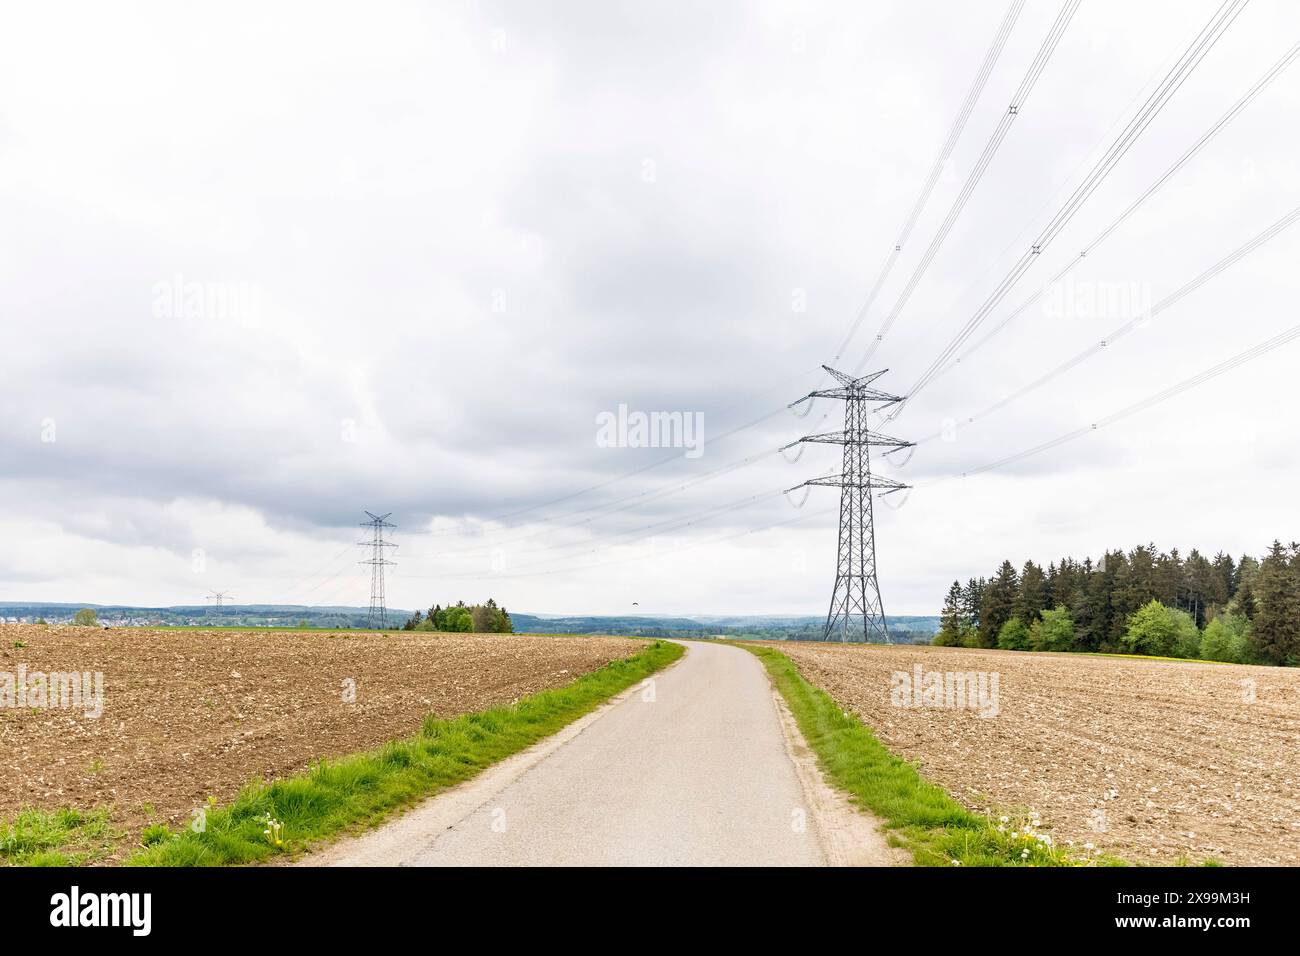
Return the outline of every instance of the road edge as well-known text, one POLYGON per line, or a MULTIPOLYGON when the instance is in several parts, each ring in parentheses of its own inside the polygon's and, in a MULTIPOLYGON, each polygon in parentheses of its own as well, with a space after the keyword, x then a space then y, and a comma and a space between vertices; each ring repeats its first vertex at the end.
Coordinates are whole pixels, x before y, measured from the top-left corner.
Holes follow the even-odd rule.
MULTIPOLYGON (((471 814, 548 757, 573 740, 613 709, 628 700, 638 691, 640 684, 633 684, 612 696, 593 710, 526 748, 486 768, 474 777, 435 793, 365 832, 346 836, 302 853, 287 864, 296 867, 361 867, 403 865, 401 858, 411 856, 413 844, 431 842, 439 834, 471 814)), ((684 646, 685 653, 645 678, 654 679, 678 666, 690 653, 690 647, 681 641, 670 641, 684 646)))

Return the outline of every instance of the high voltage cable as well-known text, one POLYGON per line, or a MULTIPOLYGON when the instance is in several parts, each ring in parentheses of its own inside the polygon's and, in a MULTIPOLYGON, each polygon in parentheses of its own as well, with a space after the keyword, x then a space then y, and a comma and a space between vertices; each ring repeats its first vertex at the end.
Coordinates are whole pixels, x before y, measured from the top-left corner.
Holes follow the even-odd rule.
MULTIPOLYGON (((1158 315, 1272 239, 1300 219, 1300 205, 1251 239, 1151 307, 1148 311, 1127 321, 1055 368, 974 414, 965 418, 963 424, 972 424, 985 418, 1066 373, 1093 356, 1106 350, 1135 330, 1145 326, 1158 315)), ((916 444, 927 443, 941 436, 941 431, 918 440, 916 444)))
POLYGON ((940 176, 964 130, 976 104, 1001 54, 1024 5, 1024 0, 1013 0, 952 124, 947 137, 896 241, 884 262, 866 300, 835 354, 837 361, 855 336, 908 240, 931 196, 940 176))
MULTIPOLYGON (((661 459, 570 493, 527 507, 486 519, 488 523, 501 523, 510 518, 529 513, 569 500, 636 476, 669 463, 682 460, 683 456, 680 451, 661 459)), ((701 448, 720 441, 760 424, 787 410, 782 406, 748 422, 701 442, 701 448)), ((460 534, 465 532, 442 531, 423 529, 407 532, 408 536, 413 534, 439 536, 460 534)), ((567 513, 559 517, 570 517, 594 510, 604 505, 594 505, 589 508, 567 513)))
MULTIPOLYGON (((1247 0, 1225 0, 1222 5, 1092 170, 985 301, 906 393, 909 402, 934 378, 938 371, 989 315, 1095 191, 1204 58, 1243 9, 1247 0)), ((888 421, 896 418, 907 405, 906 401, 889 412, 888 421)))
POLYGON ((1235 369, 1300 337, 1300 323, 1214 366, 1127 406, 1090 424, 1073 430, 1048 441, 978 467, 928 482, 921 483, 916 487, 928 487, 946 480, 966 478, 1006 466, 1054 448, 1153 407, 1235 369))
MULTIPOLYGON (((949 213, 945 221, 944 237, 950 231, 967 199, 979 181, 1023 103, 1045 67, 1081 0, 1067 0, 1020 84, 1008 110, 1003 116, 963 191, 963 196, 949 213)), ((1023 6, 1023 0, 1012 3, 959 112, 944 147, 932 168, 930 180, 915 203, 898 245, 909 236, 933 189, 934 182, 955 145, 1023 6)), ((502 514, 487 520, 491 523, 498 523, 582 496, 680 459, 681 455, 672 455, 625 473, 535 505, 502 514)), ((785 408, 780 408, 710 439, 706 444, 723 439, 756 426, 780 414, 785 408)), ((561 517, 571 517, 603 508, 599 505, 566 514, 561 517)), ((932 243, 928 254, 931 261, 943 239, 932 243)), ((767 452, 744 459, 741 464, 748 464, 771 453, 767 452)), ((409 531, 436 536, 461 532, 409 531)), ((929 264, 913 274, 914 283, 918 282, 929 264)), ((869 305, 869 300, 850 334, 851 338, 869 305)))
MULTIPOLYGON (((778 489, 766 493, 749 496, 737 502, 730 502, 684 516, 675 516, 632 528, 609 532, 593 536, 581 541, 562 543, 529 551, 514 552, 515 556, 545 554, 559 550, 582 549, 588 548, 592 542, 616 538, 680 522, 688 523, 750 503, 762 498, 773 498, 781 493, 778 489)), ((421 556, 437 558, 462 557, 481 555, 484 551, 498 551, 505 542, 496 542, 467 551, 432 553, 421 556)), ((564 559, 572 555, 559 554, 545 560, 564 559)))
MULTIPOLYGON (((686 515, 664 519, 641 526, 593 536, 581 541, 562 544, 527 552, 519 552, 520 555, 543 554, 559 549, 577 549, 574 554, 561 554, 532 563, 528 567, 547 564, 557 560, 567 560, 584 552, 591 553, 626 544, 608 545, 592 548, 590 544, 635 534, 635 540, 663 532, 650 530, 675 525, 664 530, 677 531, 694 525, 702 520, 744 508, 761 501, 774 499, 785 494, 784 488, 776 488, 686 515)), ((439 554, 427 554, 422 557, 442 557, 465 556, 475 552, 451 552, 439 554)), ((480 554, 483 548, 475 550, 480 554)))
MULTIPOLYGON (((860 374, 867 360, 882 340, 931 264, 1007 133, 1014 118, 1045 67, 1078 5, 1066 2, 1021 82, 1007 111, 1003 113, 961 191, 951 204, 939 231, 934 237, 920 263, 915 267, 907 286, 900 295, 891 314, 879 331, 857 371, 860 374)), ((876 283, 867 302, 863 307, 840 348, 840 353, 859 329, 884 277, 876 283)), ((827 421, 828 413, 819 420, 819 424, 827 421)), ((892 268, 892 259, 886 266, 892 268)))
MULTIPOLYGON (((1056 368, 975 414, 965 418, 966 425, 977 422, 1064 374, 1090 357, 1101 352, 1148 322, 1279 234, 1300 219, 1299 206, 1258 235, 1242 245, 1153 306, 1149 311, 1121 325, 1106 336, 1056 368)), ((633 497, 646 499, 612 510, 622 511, 646 502, 673 495, 684 489, 745 466, 758 457, 767 457, 779 449, 772 450, 730 463, 678 486, 640 493, 633 497)), ((536 537, 553 530, 549 528, 531 534, 486 544, 470 552, 447 552, 419 557, 449 557, 477 553, 511 543, 536 537)), ((557 549, 581 547, 590 542, 570 542, 523 554, 541 554, 557 549)), ((941 433, 935 433, 919 440, 916 444, 928 443, 940 437, 941 433)), ((580 522, 561 527, 572 527, 587 523, 604 515, 597 515, 580 522)), ((644 528, 611 533, 615 538, 644 528)), ((681 519, 668 519, 645 527, 649 528, 681 519)), ((705 515, 716 509, 706 509, 701 515, 705 515)))
MULTIPOLYGON (((602 506, 592 514, 578 521, 558 523, 551 520, 542 529, 522 535, 485 544, 467 552, 431 552, 408 554, 408 558, 414 558, 476 553, 485 548, 497 548, 503 545, 530 539, 556 531, 579 527, 610 515, 635 508, 650 502, 679 493, 686 489, 740 469, 760 459, 779 453, 780 447, 773 448, 730 462, 676 485, 665 488, 650 489, 617 499, 602 506)), ((583 514, 580 510, 571 514, 583 514)))
POLYGON ((937 254, 994 157, 1046 66, 1078 7, 1080 0, 1067 0, 1063 6, 999 122, 935 236, 899 295, 894 306, 867 350, 860 367, 864 367, 896 320, 937 254))
MULTIPOLYGON (((1013 0, 955 118, 947 139, 933 164, 925 185, 915 201, 891 256, 887 261, 857 319, 840 347, 841 353, 857 331, 893 264, 893 260, 907 241, 931 195, 943 168, 955 147, 1024 6, 1024 0, 1013 0)), ((550 500, 488 519, 492 523, 498 523, 579 497, 677 460, 681 456, 674 455, 550 500)), ((779 414, 783 408, 735 428, 711 440, 720 440, 753 427, 779 414)), ((455 533, 431 531, 410 531, 408 534, 427 534, 438 535, 455 533)), ((1041 49, 1035 65, 1043 55, 1041 49)), ((1006 114, 999 128, 1006 123, 1006 114)), ((1076 7, 1080 0, 1072 0, 1076 7)))
MULTIPOLYGON (((626 531, 597 537, 578 544, 576 553, 547 558, 524 565, 525 570, 550 565, 557 561, 564 561, 626 545, 645 538, 663 534, 664 530, 649 530, 668 524, 676 524, 667 531, 680 531, 713 517, 744 509, 764 500, 772 500, 782 495, 782 491, 778 489, 751 496, 684 517, 669 519, 626 531), (629 534, 638 535, 628 541, 590 547, 591 542, 625 536, 629 534)), ((448 576, 476 576, 472 573, 466 572, 448 576)), ((441 577, 445 575, 428 575, 425 577, 441 577)))
MULTIPOLYGON (((560 503, 601 488, 606 487, 623 479, 634 476, 672 461, 678 460, 681 456, 676 454, 637 469, 622 476, 618 476, 593 485, 587 488, 530 507, 507 513, 494 520, 504 519, 532 512, 556 503, 560 503)), ((759 458, 767 457, 772 451, 767 451, 730 464, 722 467, 665 492, 643 492, 630 496, 630 499, 639 499, 648 494, 654 495, 650 500, 683 490, 688 487, 718 475, 753 462, 759 458)), ((782 410, 778 410, 746 424, 733 429, 709 441, 717 441, 754 426, 773 417, 782 410)), ((622 508, 609 509, 609 502, 601 505, 569 513, 564 517, 570 517, 594 511, 602 511, 609 513, 616 511, 627 510, 622 508)), ((598 514, 588 520, 594 520, 602 515, 598 514)), ((585 520, 576 524, 586 524, 585 520)), ((617 501, 629 500, 628 497, 617 501)), ((535 535, 527 535, 523 537, 532 537, 535 535)))
MULTIPOLYGON (((490 577, 497 578, 546 576, 592 569, 602 569, 613 565, 630 563, 663 557, 711 544, 717 544, 801 522, 816 517, 821 517, 837 512, 839 508, 828 508, 802 514, 792 518, 731 534, 706 539, 651 555, 639 555, 571 567, 538 571, 508 572, 491 572, 490 577)), ((486 575, 469 572, 456 572, 451 574, 414 576, 429 578, 480 578, 486 575)))
POLYGON ((1227 111, 1158 178, 1105 228, 1084 245, 1077 257, 1066 263, 1046 284, 1014 310, 969 348, 933 377, 937 379, 964 362, 1034 304, 1126 221, 1136 210, 1195 156, 1278 76, 1300 56, 1300 41, 1285 54, 1227 111))
MULTIPOLYGON (((1282 346, 1300 338, 1300 323, 1214 366, 1127 406, 1088 425, 1073 430, 1048 441, 978 467, 918 484, 917 488, 926 488, 948 481, 970 477, 1000 468, 1059 446, 1139 413, 1235 369, 1282 346)), ((783 521, 765 525, 726 537, 705 539, 662 554, 631 557, 572 568, 565 568, 546 571, 493 575, 503 577, 545 575, 600 568, 610 565, 644 560, 769 530, 813 517, 835 513, 839 509, 831 508, 783 521)), ((456 573, 447 575, 433 575, 425 577, 484 577, 473 573, 456 573)))
MULTIPOLYGON (((1203 43, 1199 49, 1190 57, 1186 53, 1180 63, 1187 67, 1180 78, 1175 83, 1171 85, 1166 80, 1166 84, 1162 84, 1162 89, 1166 91, 1162 99, 1157 99, 1149 100, 1147 107, 1143 107, 1146 113, 1145 120, 1135 127, 1133 123, 1130 124, 1130 128, 1135 128, 1138 135, 1150 123, 1163 107, 1164 102, 1176 91, 1186 77, 1195 67, 1214 44, 1222 33, 1240 11, 1240 5, 1234 4, 1230 7, 1226 2, 1223 9, 1221 7, 1221 13, 1225 7, 1228 12, 1224 13, 1217 26, 1213 30, 1209 27, 1202 31, 1202 37, 1209 42, 1203 43), (1155 105, 1153 109, 1150 108, 1154 102, 1155 105), (1210 31, 1207 35, 1207 30, 1210 31)), ((1109 166, 1112 166, 1121 158, 1136 138, 1136 134, 1122 147, 1117 152, 1114 146, 1108 154, 1110 158, 1108 166, 1104 167, 1104 172, 1091 186, 1081 193, 1084 188, 1083 186, 1076 190, 1075 197, 1071 197, 1073 202, 1076 197, 1081 197, 1075 205, 1075 209, 1071 211, 1063 217, 1058 213, 1059 224, 1056 228, 1054 232, 1049 233, 1049 236, 1053 236, 1063 228, 1072 217, 1078 206, 1096 187, 1104 177, 1105 173, 1109 171, 1109 166)), ((1141 410, 1146 407, 1153 401, 1163 400, 1163 398, 1156 398, 1154 399, 1148 399, 1146 403, 1123 410, 1115 415, 1109 417, 1096 425, 1092 426, 1094 428, 1100 425, 1108 424, 1121 418, 1141 410)), ((1004 464, 1017 459, 1016 455, 1011 457, 984 467, 978 471, 988 470, 993 467, 1000 467, 1004 464)), ((1192 387, 1200 381, 1194 381, 1189 383, 1185 383, 1177 389, 1169 392, 1165 397, 1171 397, 1179 390, 1183 390, 1192 387)), ((1253 353, 1240 356, 1234 361, 1238 364, 1243 361, 1247 361, 1256 354, 1262 353, 1253 353)), ((1207 374, 1220 374, 1230 368, 1236 366, 1225 363, 1219 370, 1207 374)), ((1037 453, 1047 447, 1051 447, 1052 442, 1047 445, 1021 454, 1026 454, 1037 453)), ((734 508, 742 506, 749 502, 742 502, 737 505, 728 507, 723 509, 713 509, 716 510, 734 510, 734 508)), ((1175 294, 1180 297, 1191 290, 1191 288, 1187 288, 1175 294)), ((1066 436, 1064 436, 1055 443, 1070 439, 1066 436)), ((1207 274, 1200 281, 1208 280, 1211 276, 1207 274)), ((536 572, 539 573, 563 573, 563 570, 554 572, 536 572)), ((1162 304, 1167 306, 1173 302, 1167 300, 1162 304)), ((1282 341, 1277 341, 1272 347, 1282 344, 1282 341)), ((1034 255, 1038 254, 1042 249, 1034 250, 1034 255)), ((1228 262, 1222 266, 1225 268, 1232 263, 1228 262)), ((1141 199, 1138 204, 1136 202, 1132 208, 1136 208, 1136 205, 1140 204, 1141 199)), ((603 565, 593 565, 594 568, 603 565)), ((1132 212, 1130 209, 1126 215, 1132 212)), ((1157 95, 1153 93, 1153 98, 1157 95)), ((1138 115, 1143 116, 1143 112, 1138 115)), ((1211 25, 1214 26, 1214 20, 1211 25)), ((1085 181, 1085 187, 1088 183, 1085 181)), ((1213 132, 1217 132, 1216 128, 1213 132)), ((1158 184, 1155 188, 1159 188, 1158 184)), ((667 522, 659 522, 662 524, 667 522)), ((1117 221, 1116 225, 1120 224, 1117 221)), ((1083 433, 1082 430, 1079 434, 1083 433)))
POLYGON ((287 588, 281 592, 281 601, 298 590, 306 583, 319 577, 326 568, 333 565, 345 554, 349 554, 353 551, 353 547, 350 543, 342 550, 325 561, 313 571, 296 580, 287 588))
MULTIPOLYGON (((1112 130, 1119 126, 1121 121, 1142 97, 1142 91, 1156 84, 1157 80, 1167 69, 1170 62, 1174 59, 1172 55, 1149 76, 1137 93, 1108 127, 1101 141, 1088 152, 1087 157, 1096 153, 1109 138, 1112 130)), ((1008 253, 1022 241, 1020 237, 1026 234, 1037 220, 1044 214, 1051 205, 1050 197, 1042 207, 996 257, 990 262, 981 275, 980 280, 991 271, 995 263, 1002 260, 1008 253)), ((1051 192, 1052 198, 1063 191, 1067 183, 1073 181, 1086 166, 1086 162, 1082 162, 1051 192)), ((826 412, 819 420, 819 426, 827 420, 830 413, 826 412)), ((973 291, 974 287, 973 283, 967 292, 973 291)), ((964 292, 961 298, 967 297, 964 292)))
MULTIPOLYGON (((978 421, 1065 373, 1147 323, 1167 309, 1276 236, 1300 219, 1299 206, 1153 306, 1148 312, 1125 323, 1099 341, 1053 370, 967 419, 967 423, 978 421)), ((709 509, 688 517, 697 519, 715 512, 724 513, 776 495, 770 493, 751 497, 738 502, 709 509)), ((595 541, 620 536, 684 520, 668 519, 638 528, 597 537, 595 541)), ((558 548, 585 548, 589 541, 554 546, 558 548)), ((747 463, 743 460, 725 467, 732 470, 747 463)), ((916 444, 928 442, 940 436, 936 434, 922 439, 916 444)), ((553 550, 548 548, 524 554, 539 554, 553 550)), ((564 554, 540 563, 563 559, 564 554)), ((666 495, 681 489, 675 488, 662 493, 666 495)), ((1056 443, 1070 440, 1063 436, 1056 443)), ((683 527, 695 522, 689 519, 683 527)))

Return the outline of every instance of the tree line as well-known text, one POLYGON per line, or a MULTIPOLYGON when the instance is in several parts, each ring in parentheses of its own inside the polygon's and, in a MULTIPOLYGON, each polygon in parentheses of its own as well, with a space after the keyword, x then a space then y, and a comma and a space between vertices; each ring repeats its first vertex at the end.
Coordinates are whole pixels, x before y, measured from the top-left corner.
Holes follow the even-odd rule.
POLYGON ((424 612, 418 610, 403 625, 402 629, 410 631, 429 631, 513 633, 513 624, 506 609, 497 605, 490 597, 483 605, 466 605, 463 600, 444 608, 436 604, 424 612))
POLYGON ((1247 663, 1300 665, 1300 544, 1275 542, 1262 559, 1244 555, 1238 561, 1221 551, 1210 559, 1194 549, 1183 558, 1176 549, 1160 553, 1152 543, 1127 551, 1107 551, 1098 562, 1067 557, 1043 567, 1030 560, 1019 569, 1005 560, 992 577, 953 582, 945 599, 935 645, 1028 650, 1145 654, 1247 663))

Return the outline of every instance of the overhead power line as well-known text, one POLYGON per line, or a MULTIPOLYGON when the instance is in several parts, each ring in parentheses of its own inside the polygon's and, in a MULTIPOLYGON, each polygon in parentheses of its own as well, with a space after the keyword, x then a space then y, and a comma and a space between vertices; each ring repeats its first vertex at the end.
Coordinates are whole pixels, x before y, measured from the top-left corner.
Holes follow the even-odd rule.
MULTIPOLYGON (((984 419, 1041 387, 1050 383, 1092 357, 1108 350, 1135 330, 1142 328, 1159 315, 1300 220, 1299 205, 1264 230, 1142 313, 1121 324, 1105 336, 1044 374, 979 411, 963 418, 963 424, 972 424, 984 419)), ((917 444, 927 443, 941 437, 941 431, 919 440, 917 444)))
POLYGON ((1271 67, 1169 167, 1110 223, 1082 247, 1078 255, 1067 263, 1041 288, 1022 303, 976 342, 935 375, 932 382, 963 363, 1028 309, 1093 252, 1143 204, 1163 186, 1193 158, 1276 78, 1300 56, 1300 42, 1297 42, 1271 67))
MULTIPOLYGON (((908 392, 908 402, 933 379, 939 370, 991 313, 1059 233, 1064 229, 1200 63, 1244 8, 1246 0, 1225 0, 1222 5, 1078 187, 984 302, 918 378, 908 392)), ((887 419, 897 418, 907 402, 894 407, 887 419)), ((863 363, 871 356, 868 351, 863 363)))
POLYGON ((867 364, 899 316, 933 261, 979 183, 1044 70, 1079 5, 1080 0, 1067 0, 1062 8, 1029 67, 975 165, 931 242, 915 268, 859 364, 858 375, 867 364))
POLYGON ((1090 424, 1075 429, 1050 440, 975 468, 968 469, 956 474, 917 485, 917 487, 929 487, 942 481, 971 477, 1010 465, 1072 441, 1137 414, 1208 382, 1276 349, 1300 337, 1300 323, 1249 348, 1214 366, 1127 406, 1090 424))
POLYGON ((932 166, 923 186, 915 201, 894 245, 886 257, 864 303, 835 354, 837 361, 856 335, 922 214, 957 143, 960 139, 970 117, 1001 54, 1024 5, 1024 0, 1013 0, 1009 7, 954 120, 944 143, 932 166))

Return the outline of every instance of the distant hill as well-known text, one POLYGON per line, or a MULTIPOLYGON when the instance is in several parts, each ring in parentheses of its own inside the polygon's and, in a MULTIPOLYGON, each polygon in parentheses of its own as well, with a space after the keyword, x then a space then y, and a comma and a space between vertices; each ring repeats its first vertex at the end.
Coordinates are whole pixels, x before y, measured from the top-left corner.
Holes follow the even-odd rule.
MULTIPOLYGON (((310 627, 331 628, 363 628, 367 626, 368 608, 340 606, 259 605, 227 605, 218 611, 214 606, 192 605, 153 607, 82 603, 29 602, 0 602, 0 620, 33 621, 40 617, 51 623, 70 622, 77 609, 93 608, 102 623, 118 626, 203 626, 292 627, 304 622, 310 627)), ((411 611, 389 608, 388 618, 398 626, 411 616, 411 611)))
MULTIPOLYGON (((30 622, 42 618, 51 623, 69 622, 77 610, 88 607, 95 609, 101 622, 116 626, 201 626, 292 627, 304 622, 311 628, 366 628, 369 608, 342 606, 262 605, 229 605, 218 611, 214 606, 192 605, 160 607, 44 602, 0 602, 0 621, 30 622)), ((511 617, 517 633, 596 633, 653 637, 745 637, 784 640, 819 640, 825 617, 756 615, 734 616, 699 615, 693 616, 556 616, 511 612, 511 617)), ((939 627, 938 616, 888 616, 886 622, 896 643, 928 643, 939 627)), ((388 617, 397 627, 414 613, 408 610, 389 608, 388 617)))
MULTIPOLYGON (((515 630, 522 633, 592 633, 660 637, 699 637, 722 636, 733 638, 745 637, 780 640, 820 640, 825 623, 824 616, 713 616, 703 615, 691 617, 621 616, 544 616, 510 612, 515 630)), ((892 637, 897 643, 928 643, 939 628, 939 618, 935 616, 887 616, 886 621, 892 637)))

